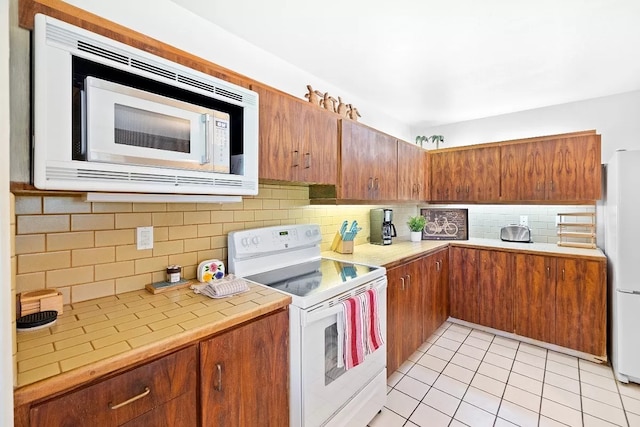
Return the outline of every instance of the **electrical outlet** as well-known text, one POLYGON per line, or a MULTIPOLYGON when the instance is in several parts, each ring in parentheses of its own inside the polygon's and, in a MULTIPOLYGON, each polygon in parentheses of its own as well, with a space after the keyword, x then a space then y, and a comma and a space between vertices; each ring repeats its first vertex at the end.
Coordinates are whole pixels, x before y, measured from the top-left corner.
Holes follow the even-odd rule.
POLYGON ((136 230, 137 240, 136 238, 137 244, 137 250, 153 249, 153 226, 147 227, 137 227, 136 230))
POLYGON ((528 226, 528 216, 526 215, 521 215, 519 224, 523 226, 528 226))

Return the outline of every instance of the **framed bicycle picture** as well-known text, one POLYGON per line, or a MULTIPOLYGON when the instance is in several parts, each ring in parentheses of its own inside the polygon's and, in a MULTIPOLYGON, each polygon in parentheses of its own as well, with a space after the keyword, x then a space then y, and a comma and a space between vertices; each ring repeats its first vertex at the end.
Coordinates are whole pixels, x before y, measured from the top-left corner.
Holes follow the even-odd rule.
POLYGON ((427 222, 423 230, 422 237, 423 240, 468 240, 468 209, 440 208, 420 208, 421 215, 425 217, 427 222))

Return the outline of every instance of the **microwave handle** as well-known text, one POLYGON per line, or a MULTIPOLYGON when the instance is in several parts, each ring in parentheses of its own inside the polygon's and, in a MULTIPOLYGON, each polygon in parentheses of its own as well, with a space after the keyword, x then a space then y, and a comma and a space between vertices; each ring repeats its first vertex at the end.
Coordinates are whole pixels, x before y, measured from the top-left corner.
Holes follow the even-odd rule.
POLYGON ((205 153, 201 161, 201 164, 211 164, 211 152, 213 145, 213 133, 211 130, 212 121, 211 119, 211 115, 206 113, 201 115, 201 119, 204 124, 205 144, 205 153))

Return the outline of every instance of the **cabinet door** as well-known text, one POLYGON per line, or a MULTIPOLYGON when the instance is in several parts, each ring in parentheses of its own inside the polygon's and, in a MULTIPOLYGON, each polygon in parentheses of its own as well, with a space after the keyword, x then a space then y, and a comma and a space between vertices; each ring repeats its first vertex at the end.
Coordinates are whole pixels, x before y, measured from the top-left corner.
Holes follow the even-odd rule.
POLYGON ((450 247, 450 315, 455 318, 475 323, 479 322, 478 303, 478 273, 477 262, 478 250, 458 247, 450 247))
POLYGON ((363 165, 366 167, 373 167, 376 171, 376 175, 374 179, 375 200, 397 200, 397 194, 398 165, 397 156, 397 147, 398 143, 396 139, 388 135, 372 130, 374 138, 374 164, 363 165))
POLYGON ((455 200, 456 179, 455 175, 456 171, 460 172, 456 167, 456 160, 454 152, 439 152, 430 154, 431 162, 430 172, 431 180, 430 185, 431 199, 435 201, 450 201, 455 200))
POLYGON ((500 163, 501 171, 501 200, 508 201, 526 200, 532 201, 545 199, 546 166, 547 156, 544 142, 534 142, 530 143, 522 143, 505 145, 500 147, 501 157, 500 163))
POLYGON ((423 258, 411 262, 405 266, 404 286, 405 290, 403 294, 402 313, 402 329, 403 351, 401 357, 402 362, 408 359, 418 348, 423 343, 422 322, 422 297, 424 285, 423 258))
POLYGON ((297 169, 298 173, 296 181, 307 183, 332 185, 337 183, 338 147, 338 116, 321 109, 308 103, 302 103, 299 118, 295 119, 294 128, 295 135, 299 138, 299 154, 300 158, 297 169))
POLYGON ((288 336, 289 324, 287 311, 280 311, 200 343, 200 389, 202 426, 256 426, 261 425, 284 426, 289 424, 289 349, 288 336))
POLYGON ((297 141, 294 141, 293 127, 296 126, 294 119, 298 114, 301 106, 296 102, 292 102, 283 94, 256 85, 251 88, 259 94, 259 178, 276 180, 293 181, 297 175, 296 171, 299 166, 300 158, 297 141))
POLYGON ((472 174, 467 181, 467 186, 470 190, 468 196, 470 201, 495 201, 499 200, 500 194, 500 147, 487 147, 468 150, 473 152, 472 174))
POLYGON ((387 292, 387 372, 388 376, 394 373, 404 360, 401 360, 402 348, 402 318, 403 306, 402 308, 404 290, 401 279, 404 274, 404 267, 396 267, 387 270, 387 279, 388 283, 387 292))
POLYGON ((366 200, 371 198, 373 189, 374 181, 377 169, 373 143, 370 139, 368 129, 358 125, 354 122, 349 120, 341 120, 341 156, 340 165, 341 169, 340 190, 340 197, 344 199, 349 199, 366 200))
POLYGON ((184 420, 175 425, 194 426, 188 421, 196 418, 196 402, 195 398, 197 364, 195 346, 192 346, 93 385, 50 400, 33 407, 30 412, 30 425, 37 426, 118 426, 131 421, 134 426, 138 417, 147 415, 152 418, 158 416, 172 405, 166 403, 185 395, 192 397, 180 408, 184 413, 184 420), (158 409, 156 414, 147 413, 158 409))
POLYGON ((552 157, 551 166, 547 179, 548 183, 546 198, 550 200, 564 201, 583 200, 596 200, 600 198, 601 179, 600 148, 599 135, 586 135, 575 137, 565 138, 554 140, 549 151, 552 157))
POLYGON ((425 272, 423 284, 422 307, 423 334, 422 339, 423 342, 427 339, 445 322, 449 315, 448 311, 449 303, 449 266, 448 259, 449 249, 444 249, 428 256, 424 258, 423 268, 425 272))
POLYGON ((537 255, 515 254, 515 333, 524 336, 538 340, 551 343, 555 342, 555 330, 556 278, 556 258, 537 255))
POLYGON ((606 356, 606 294, 605 263, 591 260, 557 258, 556 320, 556 335, 555 343, 559 345, 598 356, 606 356))
POLYGON ((513 332, 513 302, 514 298, 513 289, 509 273, 510 269, 511 257, 507 252, 494 251, 488 250, 478 250, 478 257, 479 261, 478 266, 479 271, 478 278, 478 286, 479 324, 508 332, 513 332))
POLYGON ((400 141, 398 141, 398 177, 397 200, 424 200, 424 185, 423 180, 425 173, 425 150, 415 145, 400 141))

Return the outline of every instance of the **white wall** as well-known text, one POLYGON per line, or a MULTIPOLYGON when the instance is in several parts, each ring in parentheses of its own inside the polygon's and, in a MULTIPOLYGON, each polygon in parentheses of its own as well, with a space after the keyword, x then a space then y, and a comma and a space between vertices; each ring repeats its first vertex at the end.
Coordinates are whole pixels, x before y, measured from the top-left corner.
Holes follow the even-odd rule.
POLYGON ((417 135, 443 135, 445 139, 444 148, 450 147, 547 135, 594 129, 602 135, 602 160, 605 164, 617 148, 640 149, 640 90, 622 94, 503 115, 428 128, 414 128, 413 133, 417 135))
POLYGON ((199 56, 217 64, 279 89, 292 95, 304 99, 307 84, 311 84, 315 89, 339 96, 357 106, 362 115, 361 122, 402 139, 410 141, 414 139, 408 125, 378 109, 376 105, 369 105, 344 88, 339 88, 306 71, 300 69, 257 47, 167 0, 149 0, 143 1, 115 0, 104 2, 99 2, 88 0, 66 0, 66 2, 164 42, 199 56))
POLYGON ((9 202, 9 142, 9 100, 7 95, 9 91, 9 5, 8 0, 0 0, 0 93, 6 94, 0 97, 0 237, 0 350, 0 412, 0 426, 13 426, 13 382, 12 355, 10 349, 12 348, 11 315, 10 239, 9 218, 10 213, 9 202))

